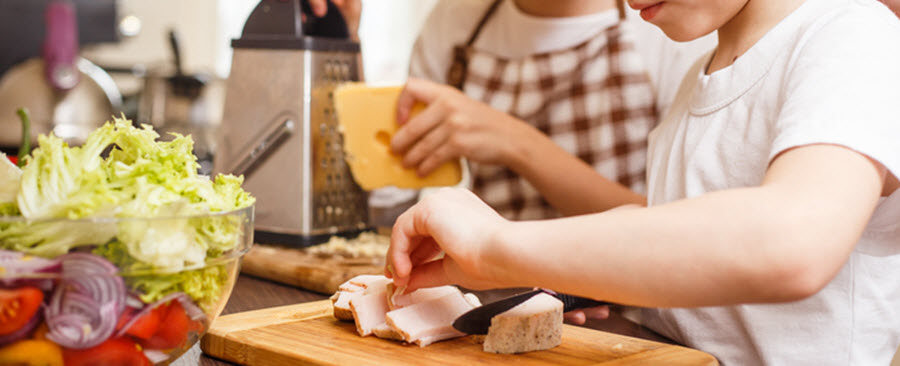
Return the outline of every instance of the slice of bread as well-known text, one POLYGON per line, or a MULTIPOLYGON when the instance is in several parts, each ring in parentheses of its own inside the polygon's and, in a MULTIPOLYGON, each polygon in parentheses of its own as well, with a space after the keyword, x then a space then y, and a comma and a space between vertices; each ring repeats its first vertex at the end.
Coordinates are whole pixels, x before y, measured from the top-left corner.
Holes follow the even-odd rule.
POLYGON ((485 352, 509 354, 549 349, 561 345, 563 320, 563 305, 561 301, 547 294, 539 294, 503 313, 497 315, 492 318, 488 333, 484 339, 483 348, 485 352))

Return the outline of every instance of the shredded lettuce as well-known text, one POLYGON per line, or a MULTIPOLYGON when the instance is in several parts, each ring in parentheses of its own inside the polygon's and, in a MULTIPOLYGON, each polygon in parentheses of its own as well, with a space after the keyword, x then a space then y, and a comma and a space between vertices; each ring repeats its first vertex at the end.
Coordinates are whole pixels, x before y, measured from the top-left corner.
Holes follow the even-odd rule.
POLYGON ((29 220, 0 226, 0 247, 47 257, 55 257, 81 246, 107 246, 115 244, 117 250, 101 253, 119 266, 125 263, 120 252, 127 254, 130 264, 172 272, 202 264, 210 257, 216 257, 238 245, 245 229, 243 218, 234 216, 197 216, 249 207, 255 199, 241 189, 242 177, 221 174, 214 180, 197 173, 199 166, 193 153, 193 142, 190 136, 175 135, 172 141, 158 141, 159 136, 150 126, 134 127, 129 119, 115 118, 90 134, 83 146, 71 147, 54 135, 38 136, 38 147, 28 156, 20 178, 14 177, 16 171, 0 165, 0 192, 15 192, 15 202, 3 202, 0 195, 0 214, 19 215, 29 220), (76 219, 100 217, 135 218, 108 225, 64 220, 45 220, 61 218, 76 219), (144 220, 144 218, 177 217, 172 219, 144 220))
POLYGON ((15 212, 19 212, 15 202, 19 187, 22 173, 20 169, 8 159, 4 153, 0 152, 0 215, 12 215, 7 213, 14 211, 3 206, 15 206, 15 212))
POLYGON ((139 298, 146 303, 151 303, 160 299, 166 295, 175 292, 183 292, 193 299, 203 310, 208 311, 228 295, 222 292, 230 277, 227 264, 210 266, 194 270, 190 270, 167 274, 157 274, 134 276, 128 276, 124 278, 126 285, 140 293, 139 298))
POLYGON ((96 247, 92 252, 108 259, 119 268, 128 287, 137 293, 140 299, 146 303, 152 303, 173 292, 184 292, 196 302, 203 310, 209 310, 221 300, 223 295, 222 291, 229 278, 229 264, 216 265, 190 270, 185 270, 172 273, 165 273, 131 256, 129 250, 123 242, 115 240, 104 245, 96 247))

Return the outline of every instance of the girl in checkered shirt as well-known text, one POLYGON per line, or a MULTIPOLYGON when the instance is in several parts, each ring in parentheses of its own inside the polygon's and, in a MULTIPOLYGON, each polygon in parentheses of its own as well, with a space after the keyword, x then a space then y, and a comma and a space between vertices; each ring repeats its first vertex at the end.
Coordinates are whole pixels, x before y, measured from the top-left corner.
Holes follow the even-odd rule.
POLYGON ((611 0, 567 1, 503 0, 442 0, 434 7, 413 50, 410 65, 410 77, 398 106, 398 120, 403 126, 392 140, 392 149, 403 156, 404 165, 426 175, 448 160, 467 158, 472 190, 505 218, 515 220, 545 219, 599 211, 630 203, 644 204, 647 135, 658 119, 656 94, 641 52, 634 21, 626 21, 624 1, 611 0), (411 117, 408 111, 416 101, 429 104, 423 113, 411 117))
MULTIPOLYGON (((445 189, 421 201, 397 219, 388 256, 395 284, 413 289, 452 283, 471 288, 538 287, 647 308, 642 317, 645 325, 681 343, 714 354, 723 364, 888 365, 900 341, 900 187, 900 109, 900 22, 882 3, 872 0, 629 0, 630 6, 676 41, 691 40, 718 29, 719 47, 700 59, 687 74, 670 109, 649 137, 647 205, 625 207, 601 213, 541 221, 508 221, 467 190, 445 189)), ((593 179, 560 173, 560 186, 592 185, 593 179)))

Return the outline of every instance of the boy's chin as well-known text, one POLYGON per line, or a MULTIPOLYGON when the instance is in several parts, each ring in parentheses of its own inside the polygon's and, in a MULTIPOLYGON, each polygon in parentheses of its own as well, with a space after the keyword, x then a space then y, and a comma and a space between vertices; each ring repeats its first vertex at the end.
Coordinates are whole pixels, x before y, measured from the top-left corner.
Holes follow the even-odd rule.
POLYGON ((713 32, 715 29, 705 30, 706 29, 692 28, 688 29, 681 27, 670 27, 659 25, 657 25, 666 35, 669 38, 677 42, 687 42, 695 40, 713 32))

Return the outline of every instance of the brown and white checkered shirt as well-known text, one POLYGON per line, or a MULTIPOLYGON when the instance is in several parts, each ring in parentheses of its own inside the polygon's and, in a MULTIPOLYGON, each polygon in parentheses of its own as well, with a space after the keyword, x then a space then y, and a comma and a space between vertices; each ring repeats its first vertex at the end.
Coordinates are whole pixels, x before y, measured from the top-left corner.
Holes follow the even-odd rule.
MULTIPOLYGON (((525 121, 549 136, 558 145, 586 162, 601 174, 639 192, 645 190, 645 175, 647 136, 657 120, 654 93, 647 73, 632 41, 625 36, 620 25, 615 25, 593 38, 571 49, 535 55, 510 61, 470 47, 464 49, 467 61, 463 90, 469 96, 525 121)), ((516 220, 545 219, 560 215, 530 183, 506 167, 471 163, 474 192, 506 218, 516 220)))

